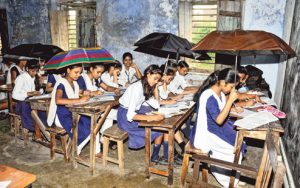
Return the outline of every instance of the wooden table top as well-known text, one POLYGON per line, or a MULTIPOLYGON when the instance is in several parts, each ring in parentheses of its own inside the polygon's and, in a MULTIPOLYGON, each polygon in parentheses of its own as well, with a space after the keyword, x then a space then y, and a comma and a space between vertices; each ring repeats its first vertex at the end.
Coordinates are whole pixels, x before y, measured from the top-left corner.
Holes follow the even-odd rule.
POLYGON ((162 128, 167 129, 174 128, 175 125, 177 127, 186 121, 187 117, 191 115, 195 108, 196 104, 195 104, 187 110, 184 114, 177 115, 169 118, 166 118, 160 121, 150 121, 152 122, 146 121, 141 121, 139 122, 139 126, 146 127, 162 128))
POLYGON ((105 111, 108 105, 117 106, 119 103, 119 97, 115 97, 115 100, 113 101, 108 101, 102 102, 104 101, 99 101, 87 103, 82 103, 69 105, 65 105, 71 110, 69 111, 80 113, 96 113, 105 111))
POLYGON ((36 175, 32 174, 22 171, 18 170, 14 168, 3 165, 0 165, 0 181, 11 181, 11 183, 7 186, 10 188, 16 188, 25 187, 33 183, 36 179, 36 175))

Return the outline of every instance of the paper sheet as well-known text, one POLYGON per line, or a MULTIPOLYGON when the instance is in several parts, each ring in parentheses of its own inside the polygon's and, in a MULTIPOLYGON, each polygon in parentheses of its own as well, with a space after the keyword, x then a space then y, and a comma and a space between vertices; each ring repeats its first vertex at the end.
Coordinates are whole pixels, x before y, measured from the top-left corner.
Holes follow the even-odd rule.
POLYGON ((242 128, 244 128, 248 130, 254 129, 261 126, 271 122, 278 121, 278 117, 277 119, 275 116, 268 112, 257 112, 257 113, 250 115, 242 119, 235 121, 234 125, 238 126, 242 128))
POLYGON ((46 94, 38 96, 33 96, 29 98, 30 100, 33 99, 47 99, 51 98, 51 92, 50 94, 46 94))
POLYGON ((0 188, 4 188, 8 187, 11 182, 11 180, 6 180, 8 181, 0 181, 0 188))

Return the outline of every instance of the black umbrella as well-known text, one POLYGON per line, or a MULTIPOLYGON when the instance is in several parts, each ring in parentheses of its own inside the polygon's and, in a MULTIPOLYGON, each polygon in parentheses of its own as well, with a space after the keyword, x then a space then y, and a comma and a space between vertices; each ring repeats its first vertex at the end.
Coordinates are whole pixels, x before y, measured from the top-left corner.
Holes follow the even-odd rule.
POLYGON ((37 43, 33 44, 22 44, 15 47, 9 50, 7 54, 5 54, 5 57, 9 57, 17 59, 24 58, 39 58, 44 60, 47 61, 53 56, 58 53, 63 51, 62 49, 56 46, 52 45, 48 45, 37 43))
POLYGON ((167 58, 168 57, 172 59, 177 59, 180 57, 178 56, 186 57, 194 59, 203 60, 210 60, 211 58, 205 53, 196 53, 190 50, 192 48, 193 44, 191 43, 186 39, 175 35, 170 33, 162 33, 154 32, 144 37, 138 41, 133 45, 137 46, 139 47, 134 50, 136 51, 152 55, 159 57, 167 58))

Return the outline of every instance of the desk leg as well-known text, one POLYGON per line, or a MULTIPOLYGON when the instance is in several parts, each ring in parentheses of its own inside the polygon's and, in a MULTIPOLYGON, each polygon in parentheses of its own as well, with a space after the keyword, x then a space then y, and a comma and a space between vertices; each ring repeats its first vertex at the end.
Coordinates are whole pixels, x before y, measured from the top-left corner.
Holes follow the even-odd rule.
POLYGON ((174 160, 174 134, 175 130, 172 128, 173 129, 169 129, 168 134, 169 134, 168 137, 168 185, 173 185, 173 176, 174 160))
POLYGON ((150 164, 150 154, 151 150, 150 152, 151 142, 151 128, 147 127, 145 127, 145 150, 146 154, 145 159, 145 176, 146 178, 150 178, 150 170, 149 172, 150 164))
POLYGON ((34 136, 35 140, 41 141, 42 139, 42 134, 39 126, 36 120, 37 120, 38 117, 39 119, 38 115, 37 110, 33 110, 32 113, 33 118, 35 121, 35 126, 34 124, 35 130, 34 136))
POLYGON ((7 92, 8 105, 8 109, 11 114, 13 111, 12 95, 12 92, 7 92))
MULTIPOLYGON (((234 150, 235 152, 234 160, 233 162, 237 164, 238 164, 239 159, 244 137, 244 132, 245 131, 241 130, 237 132, 237 137, 234 150)), ((236 174, 236 171, 234 170, 232 170, 229 184, 229 187, 234 187, 234 183, 236 174)))
POLYGON ((97 132, 95 135, 94 131, 94 128, 96 124, 96 115, 92 115, 91 118, 91 124, 90 141, 90 171, 91 175, 94 175, 95 173, 95 158, 96 142, 96 136, 97 132))
POLYGON ((77 159, 76 161, 77 153, 78 137, 78 127, 79 115, 77 113, 73 112, 72 113, 72 118, 73 122, 72 127, 72 135, 73 133, 72 139, 72 143, 73 143, 71 159, 73 162, 73 167, 76 168, 77 168, 77 159))

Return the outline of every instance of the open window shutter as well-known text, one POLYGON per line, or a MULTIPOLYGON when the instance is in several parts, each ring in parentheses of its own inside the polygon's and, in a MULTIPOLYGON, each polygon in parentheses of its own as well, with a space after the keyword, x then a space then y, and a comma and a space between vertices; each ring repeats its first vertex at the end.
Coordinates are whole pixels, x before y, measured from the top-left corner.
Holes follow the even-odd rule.
POLYGON ((57 46, 61 48, 66 51, 69 50, 68 43, 68 15, 67 11, 49 11, 50 22, 51 32, 52 44, 57 46))
MULTIPOLYGON (((220 0, 218 6, 217 28, 217 30, 222 31, 241 29, 242 25, 242 6, 243 0, 220 0)), ((216 54, 216 62, 225 62, 231 65, 217 64, 216 65, 215 69, 218 70, 226 68, 234 68, 235 56, 220 54, 216 54)), ((240 58, 239 57, 238 62, 240 62, 240 58)))
POLYGON ((78 23, 79 23, 78 27, 79 31, 78 36, 78 46, 81 47, 95 47, 96 45, 96 41, 95 22, 95 9, 93 8, 81 8, 78 12, 78 23))

